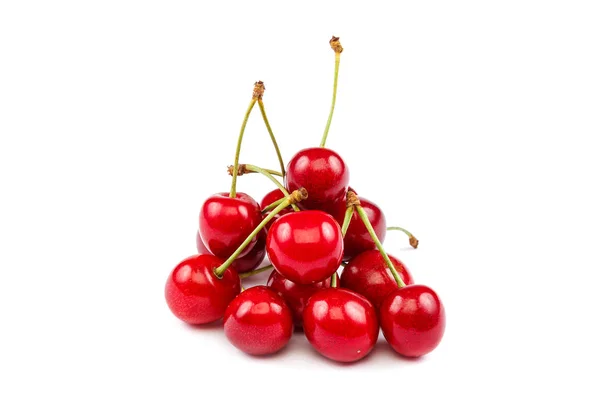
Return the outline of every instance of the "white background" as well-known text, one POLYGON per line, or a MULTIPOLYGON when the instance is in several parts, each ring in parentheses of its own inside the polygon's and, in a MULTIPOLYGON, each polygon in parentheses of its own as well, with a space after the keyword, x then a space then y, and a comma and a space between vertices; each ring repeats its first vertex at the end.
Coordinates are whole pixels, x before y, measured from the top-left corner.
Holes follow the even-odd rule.
MULTIPOLYGON (((2 1, 0 14, 0 398, 169 398, 360 398, 540 398, 545 395, 598 398, 598 271, 600 88, 600 11, 595 1, 528 1, 314 2, 228 2, 106 1, 2 1), (176 320, 166 307, 162 289, 172 267, 195 251, 194 238, 200 204, 211 193, 230 190, 225 167, 233 161, 235 141, 255 80, 266 81, 265 106, 286 160, 302 147, 318 146, 329 108, 334 56, 327 42, 332 34, 340 36, 343 47, 337 107, 327 145, 341 153, 350 168, 352 187, 384 208, 389 223, 409 227, 421 241, 420 249, 411 251, 401 233, 390 233, 385 247, 410 267, 417 281, 437 289, 447 308, 447 332, 440 347, 418 362, 398 358, 381 339, 371 356, 354 365, 338 365, 318 356, 299 333, 282 353, 266 358, 251 358, 230 346, 219 327, 191 328, 176 320)), ((242 161, 278 168, 257 108, 246 131, 242 161)), ((272 186, 259 175, 239 178, 239 187, 259 199, 272 186)))

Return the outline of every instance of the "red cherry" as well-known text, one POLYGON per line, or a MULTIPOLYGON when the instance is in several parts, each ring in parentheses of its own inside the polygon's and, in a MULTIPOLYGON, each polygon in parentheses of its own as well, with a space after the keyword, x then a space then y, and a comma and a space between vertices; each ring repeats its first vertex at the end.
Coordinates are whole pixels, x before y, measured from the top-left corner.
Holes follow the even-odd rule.
MULTIPOLYGON (((392 292, 398 289, 398 285, 394 279, 384 259, 378 250, 369 250, 358 255, 350 260, 344 268, 340 278, 340 286, 351 290, 365 296, 378 309, 383 300, 392 292)), ((398 272, 404 283, 408 285, 413 283, 413 278, 404 264, 396 258, 388 254, 389 257, 398 272)))
POLYGON ((379 327, 375 308, 366 298, 349 290, 336 288, 330 288, 316 292, 309 300, 303 314, 305 335, 313 347, 321 354, 335 361, 346 362, 356 361, 364 357, 373 349, 378 337, 379 327))
MULTIPOLYGON (((286 196, 282 193, 280 189, 276 189, 267 193, 260 202, 260 206, 261 210, 278 200, 282 199, 286 196)), ((288 207, 279 212, 266 226, 267 231, 274 221, 279 217, 288 213, 293 212, 293 209, 290 207, 288 207)), ((266 217, 267 213, 263 214, 263 218, 266 217)))
MULTIPOLYGON (((206 247, 212 254, 225 259, 232 255, 262 220, 261 211, 257 202, 248 195, 238 192, 235 198, 230 198, 228 193, 218 193, 209 197, 202 206, 199 218, 200 235, 206 247)), ((255 245, 257 238, 252 241, 239 256, 247 254, 255 245)))
POLYGON ((292 158, 288 164, 285 177, 287 189, 291 192, 302 187, 307 190, 309 194, 308 198, 301 203, 306 209, 318 209, 327 210, 332 204, 341 199, 344 200, 349 180, 349 172, 342 158, 335 151, 325 148, 318 147, 304 149, 300 151, 292 158))
POLYGON ((411 357, 417 357, 427 354, 437 347, 443 336, 445 328, 445 311, 442 303, 437 294, 429 287, 422 285, 410 285, 398 289, 388 295, 382 303, 379 311, 380 313, 381 327, 385 337, 395 351, 404 356, 411 357))
MULTIPOLYGON (((347 260, 367 250, 376 249, 376 246, 370 235, 359 216, 356 209, 352 216, 350 224, 344 238, 344 260, 347 260)), ((385 216, 379 207, 374 203, 362 197, 359 197, 360 202, 375 232, 381 243, 385 240, 387 226, 385 216)), ((338 201, 332 209, 332 214, 341 227, 344 221, 346 209, 346 200, 338 201)))
MULTIPOLYGON (((255 245, 245 256, 237 258, 232 264, 231 267, 235 269, 239 273, 247 272, 256 269, 262 262, 266 254, 266 234, 263 229, 257 236, 258 238, 255 245)), ((198 232, 196 236, 196 243, 198 254, 211 254, 202 241, 198 232)))
POLYGON ((165 287, 165 296, 168 306, 176 317, 190 324, 202 324, 215 321, 223 317, 227 305, 240 291, 240 280, 236 271, 231 268, 227 269, 220 279, 214 274, 213 270, 221 265, 224 261, 214 256, 205 254, 192 256, 179 263, 170 274, 165 287))
POLYGON ((226 309, 224 319, 224 332, 229 341, 237 348, 249 354, 260 355, 275 353, 287 344, 293 334, 292 314, 282 297, 266 286, 255 286, 244 291, 233 300, 226 309))
POLYGON ((295 326, 301 328, 303 324, 302 319, 304 309, 309 299, 312 295, 320 290, 331 287, 331 275, 326 280, 307 285, 301 285, 287 279, 275 270, 273 270, 268 279, 267 284, 270 287, 280 295, 286 301, 292 312, 295 326))
POLYGON ((338 268, 341 262, 343 251, 343 239, 339 225, 331 216, 321 211, 301 211, 284 215, 277 219, 269 230, 267 237, 267 254, 275 269, 286 278, 296 283, 303 284, 310 284, 322 281, 333 274, 338 268))

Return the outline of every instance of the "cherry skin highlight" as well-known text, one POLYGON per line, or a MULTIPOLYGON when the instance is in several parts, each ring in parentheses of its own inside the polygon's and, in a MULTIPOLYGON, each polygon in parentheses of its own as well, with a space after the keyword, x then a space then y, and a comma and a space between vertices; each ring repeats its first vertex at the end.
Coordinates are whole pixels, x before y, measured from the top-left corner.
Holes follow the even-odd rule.
MULTIPOLYGON (((353 214, 344 239, 344 260, 347 260, 365 251, 369 250, 376 249, 376 245, 370 235, 359 216, 356 209, 353 214)), ((381 209, 373 202, 363 197, 359 197, 362 206, 375 232, 381 243, 385 240, 387 226, 385 216, 381 209)), ((346 209, 346 201, 344 200, 336 203, 331 212, 338 223, 342 226, 344 221, 346 209)))
POLYGON ((335 151, 325 148, 318 147, 304 149, 298 152, 290 161, 287 167, 285 180, 287 189, 291 192, 302 187, 308 191, 310 197, 302 202, 303 207, 310 209, 329 210, 335 202, 346 197, 345 196, 349 181, 349 171, 344 161, 335 151))
POLYGON ((303 314, 305 335, 313 347, 324 356, 338 362, 353 362, 365 357, 374 347, 378 337, 379 329, 376 311, 372 304, 364 297, 347 289, 329 288, 317 292, 309 299, 303 314))
MULTIPOLYGON (((232 263, 231 268, 234 268, 239 273, 247 272, 256 269, 263 261, 266 254, 266 233, 264 229, 257 235, 257 241, 255 245, 245 256, 239 257, 232 263)), ((211 254, 202 241, 199 232, 197 232, 196 239, 196 246, 199 254, 211 254)))
POLYGON ((275 270, 273 270, 268 279, 267 284, 270 287, 281 296, 283 297, 292 312, 294 323, 297 328, 301 328, 303 325, 303 311, 310 297, 320 290, 331 287, 331 276, 323 281, 305 285, 298 284, 285 278, 275 270))
MULTIPOLYGON (((370 250, 364 252, 353 258, 349 262, 344 268, 340 278, 340 286, 346 288, 362 295, 368 299, 377 309, 387 295, 399 288, 383 257, 378 250, 370 250)), ((410 273, 404 264, 396 258, 388 254, 389 257, 399 274, 405 284, 409 285, 413 283, 413 279, 410 273)))
POLYGON ((275 353, 284 347, 289 341, 293 332, 292 314, 282 297, 266 286, 255 286, 242 292, 230 303, 225 312, 224 321, 224 332, 229 341, 237 348, 251 355, 263 355, 275 353))
POLYGON ((406 357, 418 357, 426 354, 435 349, 442 339, 445 328, 445 311, 442 303, 437 294, 429 287, 422 285, 408 285, 389 294, 382 303, 379 312, 382 330, 386 339, 395 351, 406 357))
POLYGON ((310 210, 291 213, 282 216, 275 221, 269 230, 267 237, 267 254, 275 269, 286 278, 298 284, 311 284, 325 280, 337 270, 341 262, 343 251, 343 239, 339 225, 331 216, 321 211, 310 210))
POLYGON ((165 299, 170 309, 176 317, 190 324, 203 324, 215 321, 223 317, 226 308, 229 303, 240 291, 240 280, 236 271, 231 268, 227 269, 220 280, 213 271, 222 264, 223 260, 211 255, 193 255, 185 259, 176 266, 168 278, 165 287, 165 299))
MULTIPOLYGON (((235 198, 230 198, 228 193, 218 193, 211 196, 202 205, 199 217, 199 230, 202 241, 211 254, 221 258, 226 259, 233 254, 249 235, 262 221, 261 211, 257 202, 247 194, 238 192, 235 198)), ((257 240, 256 236, 239 256, 244 256, 253 248, 257 240)))

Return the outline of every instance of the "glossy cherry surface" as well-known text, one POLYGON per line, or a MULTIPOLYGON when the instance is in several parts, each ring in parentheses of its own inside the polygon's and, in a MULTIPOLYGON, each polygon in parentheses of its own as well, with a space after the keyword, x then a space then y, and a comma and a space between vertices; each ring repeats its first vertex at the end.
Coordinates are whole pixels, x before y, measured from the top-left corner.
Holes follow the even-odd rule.
POLYGON ((379 312, 382 330, 386 339, 395 351, 404 356, 411 357, 417 357, 427 354, 437 347, 443 336, 445 328, 445 311, 442 303, 437 294, 429 287, 422 285, 408 285, 389 294, 382 303, 379 312))
POLYGON ((287 188, 290 192, 303 187, 307 190, 309 195, 307 199, 302 202, 302 205, 308 209, 317 209, 328 210, 337 200, 344 199, 349 181, 349 172, 343 159, 333 150, 326 148, 317 147, 304 149, 300 151, 292 158, 288 164, 286 172, 286 184, 287 188))
POLYGON ((343 239, 339 225, 330 215, 320 211, 311 210, 291 213, 282 216, 275 221, 269 230, 267 237, 267 254, 275 269, 286 278, 296 283, 303 284, 310 284, 322 281, 333 274, 340 265, 343 253, 343 239))
MULTIPOLYGON (((365 296, 377 309, 389 293, 399 289, 381 254, 378 250, 369 250, 358 255, 350 260, 344 268, 340 278, 340 286, 351 290, 365 296)), ((399 274, 405 284, 408 285, 413 283, 413 279, 410 273, 404 264, 395 257, 388 254, 389 257, 399 274)))
MULTIPOLYGON (((256 243, 252 249, 244 256, 237 258, 232 264, 231 268, 233 268, 239 273, 247 272, 256 269, 262 262, 266 254, 266 233, 264 229, 257 236, 258 238, 256 243)), ((199 254, 211 254, 202 241, 198 232, 196 236, 196 246, 199 254)))
POLYGON ((242 292, 230 303, 225 312, 224 321, 224 332, 229 341, 237 348, 249 354, 256 355, 263 355, 277 352, 289 342, 293 332, 293 325, 291 312, 282 297, 266 286, 255 286, 242 292))
POLYGON ((266 284, 275 291, 286 301, 292 312, 294 323, 296 327, 301 328, 303 325, 303 311, 310 297, 318 291, 330 287, 331 281, 331 277, 329 277, 323 281, 305 285, 298 284, 285 278, 275 270, 270 275, 266 284))
POLYGON ((231 268, 227 269, 220 280, 212 271, 224 261, 212 255, 191 255, 176 266, 168 278, 165 287, 165 296, 168 306, 176 317, 190 324, 202 324, 215 321, 223 317, 226 308, 229 303, 240 291, 240 280, 236 271, 231 268))
POLYGON ((321 354, 333 360, 343 362, 353 362, 365 357, 373 348, 377 340, 379 329, 376 311, 372 304, 364 297, 349 290, 336 288, 330 288, 319 291, 310 297, 303 314, 305 335, 313 347, 321 354))
MULTIPOLYGON (((376 246, 365 226, 355 210, 353 214, 344 239, 344 260, 347 260, 367 250, 376 249, 376 246)), ((387 226, 385 216, 379 207, 371 201, 363 197, 359 197, 361 204, 375 232, 381 243, 385 240, 387 226)), ((346 204, 345 200, 336 203, 331 212, 338 223, 342 226, 344 221, 346 209, 346 204)))
MULTIPOLYGON (((199 217, 199 230, 202 241, 211 254, 226 259, 240 246, 249 235, 262 221, 261 211, 257 202, 246 194, 238 192, 235 198, 230 198, 228 193, 218 193, 211 196, 202 205, 199 217)), ((247 254, 255 245, 257 237, 246 247, 240 256, 247 254)))

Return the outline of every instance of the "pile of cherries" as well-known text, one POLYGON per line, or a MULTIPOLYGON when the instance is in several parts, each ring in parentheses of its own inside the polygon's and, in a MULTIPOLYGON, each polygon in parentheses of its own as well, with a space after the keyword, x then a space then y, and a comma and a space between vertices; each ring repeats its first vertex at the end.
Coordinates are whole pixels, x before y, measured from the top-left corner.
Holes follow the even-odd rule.
POLYGON ((310 344, 321 354, 335 361, 352 362, 363 358, 374 348, 380 328, 391 347, 402 356, 417 357, 431 352, 441 341, 445 326, 445 310, 437 294, 429 287, 413 283, 413 279, 403 262, 383 251, 382 243, 388 230, 402 230, 408 235, 411 245, 416 248, 419 241, 409 232, 399 227, 387 228, 384 214, 376 204, 359 196, 349 186, 349 170, 339 154, 325 146, 335 104, 340 57, 343 50, 338 38, 332 37, 330 44, 335 53, 334 89, 331 109, 320 147, 303 149, 293 156, 285 168, 262 101, 264 84, 257 82, 239 134, 234 164, 228 168, 233 181, 230 192, 215 194, 206 199, 200 210, 197 240, 198 254, 181 261, 169 275, 165 289, 166 302, 174 315, 189 324, 206 324, 223 319, 224 334, 232 344, 248 354, 263 355, 277 352, 289 342, 295 327, 303 330, 310 344), (238 164, 245 124, 257 102, 279 158, 281 172, 265 169, 249 164, 238 164), (260 204, 247 194, 236 191, 237 177, 246 173, 260 173, 269 178, 278 188, 266 194, 260 204), (244 289, 240 279, 272 269, 267 284, 244 289), (260 269, 266 254, 271 264, 260 269))

